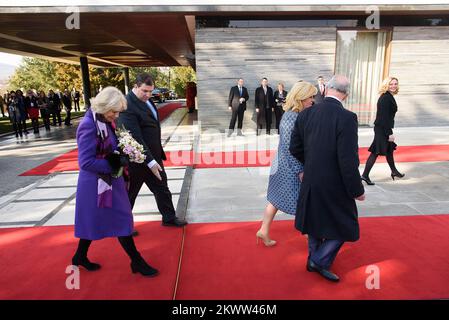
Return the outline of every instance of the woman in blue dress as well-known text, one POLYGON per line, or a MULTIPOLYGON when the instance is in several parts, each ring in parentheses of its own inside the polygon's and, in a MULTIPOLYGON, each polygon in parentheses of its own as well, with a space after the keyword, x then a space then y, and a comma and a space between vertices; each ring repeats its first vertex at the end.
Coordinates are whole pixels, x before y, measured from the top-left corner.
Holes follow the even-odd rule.
POLYGON ((130 258, 132 272, 141 274, 150 277, 156 276, 159 272, 147 263, 137 250, 132 236, 133 226, 133 218, 124 177, 118 174, 121 167, 126 166, 127 162, 122 155, 116 153, 118 143, 114 128, 114 122, 120 112, 125 110, 127 106, 125 97, 117 88, 107 87, 91 100, 92 105, 81 122, 77 130, 78 160, 80 168, 77 187, 75 217, 75 237, 79 238, 78 248, 72 259, 72 265, 81 266, 90 271, 100 270, 100 265, 89 260, 87 256, 88 250, 92 241, 110 237, 117 237, 121 245, 130 258))
POLYGON ((310 83, 304 81, 300 81, 295 84, 290 92, 287 96, 284 108, 285 112, 282 117, 279 130, 280 138, 277 154, 273 160, 271 167, 267 195, 268 204, 265 210, 261 226, 256 235, 257 243, 260 238, 266 246, 272 246, 276 244, 275 240, 270 239, 269 234, 270 226, 278 210, 295 216, 299 193, 300 183, 300 175, 302 175, 303 167, 300 162, 290 154, 289 149, 291 134, 296 120, 300 111, 308 107, 312 106, 314 97, 318 90, 310 83))

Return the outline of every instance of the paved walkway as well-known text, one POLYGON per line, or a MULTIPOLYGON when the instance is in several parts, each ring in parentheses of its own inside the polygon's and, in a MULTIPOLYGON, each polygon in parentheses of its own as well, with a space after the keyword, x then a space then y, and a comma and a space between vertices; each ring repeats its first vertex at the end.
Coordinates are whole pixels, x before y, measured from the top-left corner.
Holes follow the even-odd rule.
MULTIPOLYGON (((2 172, 2 183, 0 187, 0 227, 51 225, 73 225, 77 172, 67 172, 43 176, 33 176, 23 177, 18 175, 76 147, 75 134, 76 126, 68 128, 57 128, 50 133, 42 133, 38 139, 31 135, 22 139, 9 138, 0 142, 0 165, 2 172)), ((269 171, 269 167, 194 169, 183 167, 172 167, 167 169, 169 184, 178 215, 187 217, 188 222, 248 221, 260 220, 266 203, 266 193, 269 171)), ((376 186, 365 186, 367 197, 366 202, 358 202, 360 216, 373 216, 449 214, 449 162, 414 162, 396 164, 400 171, 407 173, 404 179, 392 181, 389 176, 389 169, 387 163, 377 163, 372 170, 371 179, 376 182, 376 186)), ((186 109, 178 109, 162 123, 162 141, 166 151, 193 150, 200 152, 216 151, 273 150, 277 148, 279 135, 264 135, 256 136, 254 131, 245 130, 245 137, 232 136, 228 138, 225 134, 209 130, 202 132, 194 114, 187 114, 186 109)), ((449 144, 449 128, 445 127, 425 128, 399 128, 395 130, 398 146, 449 144)), ((152 193, 144 186, 139 194, 134 211, 136 221, 161 220, 152 193)), ((359 143, 360 147, 369 146, 373 136, 373 128, 359 128, 359 143)), ((292 216, 281 213, 275 219, 293 219, 292 216)))

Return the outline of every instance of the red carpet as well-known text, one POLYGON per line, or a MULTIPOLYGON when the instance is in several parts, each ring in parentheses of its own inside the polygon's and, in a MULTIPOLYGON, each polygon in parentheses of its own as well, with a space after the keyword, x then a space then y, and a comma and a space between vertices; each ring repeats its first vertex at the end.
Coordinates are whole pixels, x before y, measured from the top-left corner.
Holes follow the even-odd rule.
MULTIPOLYGON (((264 150, 261 151, 214 152, 194 154, 193 151, 177 151, 167 152, 167 156, 168 160, 163 164, 167 167, 178 166, 190 166, 194 165, 195 168, 218 168, 241 167, 252 167, 269 166, 271 162, 270 160, 276 152, 272 150, 264 150)), ((449 145, 429 145, 425 146, 405 146, 399 147, 395 154, 395 158, 396 162, 421 162, 444 161, 449 161, 449 145)), ((36 175, 46 175, 54 172, 73 171, 79 170, 77 160, 77 150, 75 149, 26 172, 22 173, 21 176, 36 175)), ((361 164, 365 163, 369 155, 366 147, 360 149, 359 153, 361 164)), ((379 157, 378 162, 386 162, 385 157, 379 157)))
POLYGON ((255 233, 260 223, 247 222, 243 223, 190 224, 187 229, 177 299, 354 299, 432 299, 449 298, 449 215, 428 216, 361 218, 361 239, 355 243, 348 243, 344 245, 332 269, 342 278, 339 284, 328 282, 315 273, 310 273, 305 270, 307 255, 307 239, 294 229, 292 221, 276 221, 272 227, 272 238, 279 241, 277 246, 268 248, 260 244, 256 245, 255 233), (370 265, 377 265, 380 270, 380 290, 366 290, 365 283, 368 276, 365 268, 370 265))
MULTIPOLYGON (((307 252, 306 238, 294 229, 292 221, 275 221, 272 227, 272 236, 279 244, 270 248, 255 243, 255 233, 260 224, 256 222, 197 224, 189 224, 186 229, 186 237, 176 299, 414 299, 434 299, 449 298, 449 236, 449 215, 361 218, 361 238, 357 243, 345 243, 332 269, 341 276, 341 282, 337 284, 328 282, 315 273, 305 271, 307 252), (365 284, 368 275, 365 268, 370 265, 376 265, 380 270, 380 290, 367 290, 365 284)), ((182 234, 182 230, 162 227, 158 222, 136 224, 140 234, 136 239, 137 247, 150 263, 161 271, 157 278, 145 278, 140 275, 131 273, 128 259, 116 239, 106 239, 92 243, 89 256, 91 260, 102 264, 103 268, 95 273, 80 269, 80 290, 66 290, 65 283, 68 276, 65 272, 77 243, 73 235, 73 227, 45 227, 0 229, 0 299, 171 299, 174 292, 182 234)))
POLYGON ((182 103, 172 102, 173 103, 168 103, 158 109, 159 116, 160 120, 161 121, 165 120, 171 113, 177 109, 182 107, 182 103))
POLYGON ((89 272, 80 267, 80 290, 68 290, 65 285, 66 278, 70 275, 65 273, 67 266, 71 264, 71 258, 76 249, 77 241, 73 235, 73 227, 45 227, 0 229, 0 300, 9 299, 162 299, 172 299, 173 295, 178 267, 182 230, 162 227, 159 222, 136 223, 140 235, 135 238, 137 248, 150 264, 159 269, 160 275, 154 278, 146 278, 138 274, 132 274, 129 260, 116 239, 110 238, 93 242, 90 249, 89 258, 93 261, 101 264, 103 268, 95 272, 89 272))

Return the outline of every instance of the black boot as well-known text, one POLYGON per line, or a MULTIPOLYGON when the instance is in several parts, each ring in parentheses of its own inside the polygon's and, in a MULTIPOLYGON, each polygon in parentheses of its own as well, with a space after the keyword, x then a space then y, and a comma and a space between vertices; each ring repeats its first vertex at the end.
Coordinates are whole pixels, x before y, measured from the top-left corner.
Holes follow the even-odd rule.
POLYGON ((83 266, 86 270, 90 271, 94 271, 100 269, 101 267, 99 264, 90 262, 88 258, 87 257, 87 252, 92 241, 84 239, 80 239, 77 251, 76 252, 72 259, 72 265, 79 266, 83 266))
POLYGON ((150 266, 143 258, 137 250, 135 246, 134 240, 132 236, 128 236, 124 237, 118 237, 118 239, 123 248, 131 259, 131 269, 134 274, 138 272, 144 276, 150 277, 154 277, 159 273, 158 270, 150 266))

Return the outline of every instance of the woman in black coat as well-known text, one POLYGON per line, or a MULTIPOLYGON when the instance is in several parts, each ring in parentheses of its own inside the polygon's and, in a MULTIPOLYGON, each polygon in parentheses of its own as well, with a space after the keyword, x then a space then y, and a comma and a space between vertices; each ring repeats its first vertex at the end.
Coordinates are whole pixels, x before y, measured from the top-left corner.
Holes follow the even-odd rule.
POLYGON ((380 89, 381 96, 379 98, 377 104, 377 111, 374 126, 375 137, 369 149, 371 153, 368 159, 363 173, 361 179, 369 185, 375 185, 369 178, 369 174, 378 156, 381 155, 386 156, 386 158, 391 170, 391 176, 393 180, 397 177, 400 178, 404 177, 404 174, 400 173, 395 166, 393 155, 393 153, 396 148, 395 138, 393 134, 394 122, 394 118, 397 111, 397 105, 394 97, 399 91, 398 79, 393 77, 389 77, 384 80, 380 89))

